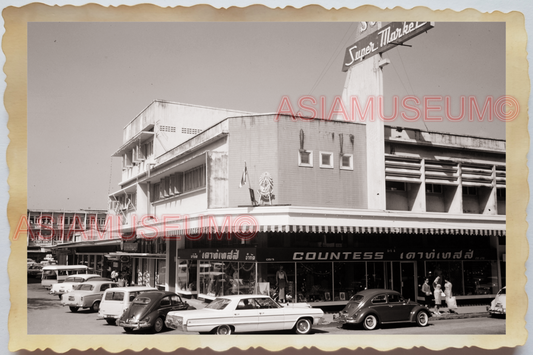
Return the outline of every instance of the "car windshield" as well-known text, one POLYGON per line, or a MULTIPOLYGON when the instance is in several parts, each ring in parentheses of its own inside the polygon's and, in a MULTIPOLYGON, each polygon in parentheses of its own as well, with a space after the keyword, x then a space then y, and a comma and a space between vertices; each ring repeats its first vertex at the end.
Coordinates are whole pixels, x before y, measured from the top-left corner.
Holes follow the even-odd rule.
POLYGON ((77 290, 86 291, 92 291, 94 288, 94 286, 89 284, 80 284, 78 288, 77 289, 77 290))
POLYGON ((365 296, 359 295, 361 294, 357 294, 353 296, 352 296, 350 300, 352 302, 356 302, 358 303, 362 301, 364 297, 365 296))
POLYGON ((208 309, 223 310, 230 302, 230 300, 229 299, 219 298, 213 301, 208 305, 204 308, 208 309))
POLYGON ((138 297, 133 300, 134 305, 135 304, 149 304, 151 301, 151 299, 147 297, 138 297))
POLYGON ((122 301, 124 300, 124 292, 107 292, 105 295, 105 300, 122 301))

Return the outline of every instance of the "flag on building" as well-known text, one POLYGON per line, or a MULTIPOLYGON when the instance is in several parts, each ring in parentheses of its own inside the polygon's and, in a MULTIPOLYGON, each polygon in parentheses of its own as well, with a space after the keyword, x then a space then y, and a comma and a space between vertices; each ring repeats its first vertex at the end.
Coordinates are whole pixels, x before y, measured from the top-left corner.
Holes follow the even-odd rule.
POLYGON ((245 162, 245 166, 241 177, 240 186, 238 187, 242 187, 246 184, 248 179, 248 175, 246 163, 245 162))

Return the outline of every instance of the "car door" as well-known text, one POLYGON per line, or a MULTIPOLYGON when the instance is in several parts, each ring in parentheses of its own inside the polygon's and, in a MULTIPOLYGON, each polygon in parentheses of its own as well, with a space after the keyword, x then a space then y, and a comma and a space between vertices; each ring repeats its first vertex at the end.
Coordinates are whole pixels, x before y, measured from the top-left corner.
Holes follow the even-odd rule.
POLYGON ((179 295, 174 295, 172 296, 171 297, 172 307, 172 311, 177 311, 184 310, 188 309, 188 304, 187 304, 183 301, 179 295))
POLYGON ((396 293, 387 293, 387 303, 388 307, 387 314, 388 312, 389 321, 393 322, 397 322, 408 321, 410 318, 410 313, 412 305, 407 304, 400 294, 396 293))
POLYGON ((173 310, 172 300, 170 295, 167 295, 161 299, 160 304, 158 309, 160 317, 161 316, 165 321, 166 316, 169 312, 173 310))
POLYGON ((252 332, 258 330, 259 314, 259 306, 253 298, 244 298, 239 300, 236 306, 233 316, 233 323, 236 332, 252 332))
POLYGON ((379 321, 384 322, 390 322, 391 320, 391 314, 389 310, 389 307, 387 303, 387 296, 384 292, 373 297, 370 303, 370 304, 369 308, 373 310, 378 315, 379 321))
POLYGON ((296 320, 289 319, 291 314, 286 315, 287 310, 276 303, 276 302, 269 298, 257 298, 256 302, 259 308, 258 327, 258 331, 281 330, 291 328, 296 320))

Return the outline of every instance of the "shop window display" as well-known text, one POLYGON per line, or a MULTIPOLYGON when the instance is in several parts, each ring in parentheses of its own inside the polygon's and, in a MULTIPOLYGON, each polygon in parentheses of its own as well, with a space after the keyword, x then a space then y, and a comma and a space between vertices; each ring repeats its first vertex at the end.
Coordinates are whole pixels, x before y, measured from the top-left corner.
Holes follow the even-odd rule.
POLYGON ((163 289, 165 288, 166 268, 166 260, 157 260, 156 263, 157 267, 156 265, 155 284, 157 288, 163 289))
POLYGON ((385 275, 387 269, 385 269, 385 265, 390 263, 378 262, 367 262, 367 286, 369 289, 376 288, 387 288, 387 284, 386 282, 387 278, 385 275))
POLYGON ((197 262, 189 260, 181 260, 178 266, 177 275, 177 289, 180 291, 188 291, 192 292, 196 291, 196 282, 197 262))
POLYGON ((324 263, 297 263, 298 287, 298 302, 317 302, 332 301, 332 262, 326 262, 324 263))
POLYGON ((334 290, 333 301, 342 301, 350 299, 356 293, 365 289, 366 287, 366 280, 365 276, 366 272, 366 262, 350 262, 346 263, 334 262, 334 290))
POLYGON ((495 294, 498 292, 497 265, 496 261, 463 261, 464 275, 465 290, 467 295, 478 295, 495 294))

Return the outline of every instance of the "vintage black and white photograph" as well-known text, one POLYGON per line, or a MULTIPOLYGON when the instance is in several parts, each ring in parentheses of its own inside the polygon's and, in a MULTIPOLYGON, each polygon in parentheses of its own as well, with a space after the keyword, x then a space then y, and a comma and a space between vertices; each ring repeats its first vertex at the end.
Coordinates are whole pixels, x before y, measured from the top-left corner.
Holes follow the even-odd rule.
POLYGON ((281 350, 288 345, 320 346, 328 336, 336 336, 334 346, 352 348, 374 344, 377 336, 394 344, 429 345, 437 335, 448 335, 449 344, 485 345, 472 336, 508 344, 509 322, 521 301, 515 298, 516 286, 508 272, 516 258, 508 249, 507 189, 508 177, 507 143, 509 126, 528 108, 508 91, 508 28, 506 22, 371 21, 295 22, 170 21, 164 22, 28 21, 27 29, 27 214, 21 217, 12 239, 26 239, 27 277, 25 299, 26 335, 88 339, 83 336, 114 336, 111 349, 166 345, 173 335, 192 349, 202 346, 220 350, 243 344, 281 350), (507 315, 506 291, 509 286, 511 305, 507 315))
POLYGON ((513 119, 505 92, 505 23, 365 22, 309 23, 30 23, 28 24, 28 260, 28 334, 108 334, 127 336, 151 333, 174 334, 343 334, 506 334, 506 153, 505 122, 513 119))

